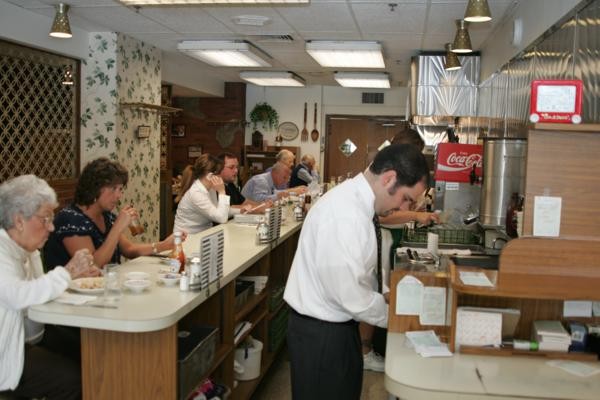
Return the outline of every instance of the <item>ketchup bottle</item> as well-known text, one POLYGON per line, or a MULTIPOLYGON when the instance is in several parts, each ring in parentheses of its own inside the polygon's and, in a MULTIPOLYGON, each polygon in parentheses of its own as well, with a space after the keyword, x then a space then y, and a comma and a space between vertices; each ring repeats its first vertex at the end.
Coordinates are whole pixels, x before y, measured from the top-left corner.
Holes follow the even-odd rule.
POLYGON ((170 256, 171 258, 179 261, 179 273, 183 274, 185 270, 185 262, 186 260, 182 245, 182 232, 174 232, 174 248, 170 256))

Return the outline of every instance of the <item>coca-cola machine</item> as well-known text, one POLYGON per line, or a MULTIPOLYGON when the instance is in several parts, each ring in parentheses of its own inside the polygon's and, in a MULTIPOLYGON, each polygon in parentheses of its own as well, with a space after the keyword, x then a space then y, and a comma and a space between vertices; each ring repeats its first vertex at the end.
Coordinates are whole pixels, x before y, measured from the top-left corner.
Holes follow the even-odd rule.
POLYGON ((439 143, 437 147, 435 162, 435 209, 444 211, 448 218, 447 223, 459 227, 475 221, 479 215, 482 171, 483 163, 483 145, 452 143, 439 143))

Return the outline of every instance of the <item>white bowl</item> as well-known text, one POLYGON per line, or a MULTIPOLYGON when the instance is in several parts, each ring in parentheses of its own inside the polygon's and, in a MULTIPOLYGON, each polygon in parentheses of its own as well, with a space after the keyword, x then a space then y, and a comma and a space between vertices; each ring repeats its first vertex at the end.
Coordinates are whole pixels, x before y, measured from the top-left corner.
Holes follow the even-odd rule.
POLYGON ((124 282, 124 286, 128 288, 131 291, 135 293, 141 293, 151 285, 151 283, 149 280, 139 279, 129 279, 124 282))
POLYGON ((159 277, 160 281, 166 286, 175 286, 179 281, 181 277, 181 274, 177 273, 169 273, 165 274, 160 274, 159 277))
POLYGON ((126 273, 126 279, 129 280, 148 280, 150 279, 150 275, 148 273, 139 271, 135 271, 131 272, 126 273))

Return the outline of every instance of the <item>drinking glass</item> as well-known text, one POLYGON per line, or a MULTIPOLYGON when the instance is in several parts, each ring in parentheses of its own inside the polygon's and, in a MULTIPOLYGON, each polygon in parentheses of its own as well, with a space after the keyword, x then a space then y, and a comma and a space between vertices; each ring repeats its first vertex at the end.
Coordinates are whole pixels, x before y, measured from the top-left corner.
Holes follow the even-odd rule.
POLYGON ((119 264, 108 264, 104 266, 104 301, 108 303, 113 303, 119 300, 122 294, 119 280, 118 271, 119 264))

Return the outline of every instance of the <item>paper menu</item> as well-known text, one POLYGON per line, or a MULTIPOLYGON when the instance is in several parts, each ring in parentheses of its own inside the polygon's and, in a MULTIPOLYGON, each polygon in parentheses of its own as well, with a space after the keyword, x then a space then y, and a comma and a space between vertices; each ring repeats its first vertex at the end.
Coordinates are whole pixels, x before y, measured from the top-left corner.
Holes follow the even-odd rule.
POLYGON ((569 373, 582 377, 588 377, 596 374, 600 372, 600 368, 584 363, 575 361, 565 360, 552 360, 547 362, 547 365, 559 368, 569 373))
POLYGON ((477 286, 490 287, 494 286, 487 276, 482 272, 459 271, 459 275, 462 282, 466 285, 477 286))

